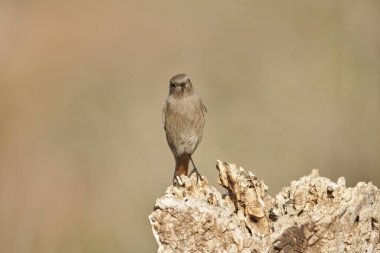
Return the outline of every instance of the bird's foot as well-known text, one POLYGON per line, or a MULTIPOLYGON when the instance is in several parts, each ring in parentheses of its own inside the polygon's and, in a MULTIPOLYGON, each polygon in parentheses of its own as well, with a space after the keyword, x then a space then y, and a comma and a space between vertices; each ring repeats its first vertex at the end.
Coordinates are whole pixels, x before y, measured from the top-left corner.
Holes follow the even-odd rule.
POLYGON ((197 181, 197 185, 198 183, 199 178, 202 182, 203 180, 203 179, 201 175, 195 167, 194 168, 190 173, 189 176, 190 178, 194 172, 196 175, 197 181))
POLYGON ((178 175, 175 174, 173 178, 173 186, 180 186, 182 182, 178 175))

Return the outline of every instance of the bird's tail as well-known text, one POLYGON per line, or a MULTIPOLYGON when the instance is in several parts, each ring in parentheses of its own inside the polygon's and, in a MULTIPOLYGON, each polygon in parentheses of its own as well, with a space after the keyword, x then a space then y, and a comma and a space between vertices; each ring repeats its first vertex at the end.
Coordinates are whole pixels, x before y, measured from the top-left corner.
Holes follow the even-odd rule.
POLYGON ((190 158, 191 157, 187 154, 184 154, 180 156, 180 157, 176 159, 176 163, 175 174, 179 176, 180 175, 186 175, 187 177, 189 164, 190 158))

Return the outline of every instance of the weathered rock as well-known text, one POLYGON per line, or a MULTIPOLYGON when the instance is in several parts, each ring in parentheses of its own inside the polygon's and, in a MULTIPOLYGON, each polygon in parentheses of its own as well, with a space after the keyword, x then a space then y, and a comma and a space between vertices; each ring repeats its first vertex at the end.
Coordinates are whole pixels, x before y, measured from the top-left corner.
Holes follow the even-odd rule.
POLYGON ((154 212, 149 216, 155 238, 159 246, 158 252, 380 252, 379 226, 380 214, 380 190, 371 183, 359 183, 353 188, 346 188, 344 178, 340 178, 336 184, 326 178, 320 177, 317 170, 313 170, 311 174, 293 182, 273 198, 267 194, 268 187, 251 173, 233 164, 217 161, 217 168, 219 172, 219 184, 227 189, 227 194, 223 195, 213 187, 209 185, 206 178, 197 182, 196 176, 189 177, 183 176, 179 177, 180 186, 169 186, 164 196, 156 200, 154 212))

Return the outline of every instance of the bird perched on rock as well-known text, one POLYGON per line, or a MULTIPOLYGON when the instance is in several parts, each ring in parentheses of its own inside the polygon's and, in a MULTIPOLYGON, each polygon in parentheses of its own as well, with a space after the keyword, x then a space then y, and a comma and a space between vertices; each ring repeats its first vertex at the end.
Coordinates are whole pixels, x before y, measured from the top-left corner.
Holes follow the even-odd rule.
POLYGON ((163 122, 168 144, 174 156, 175 162, 175 169, 173 181, 174 185, 177 181, 177 176, 183 175, 187 176, 188 172, 189 162, 192 161, 193 169, 190 174, 196 173, 198 181, 198 178, 202 179, 192 159, 192 155, 201 141, 207 113, 206 109, 200 97, 195 93, 191 82, 187 74, 178 74, 171 78, 169 88, 169 94, 163 109, 163 122))

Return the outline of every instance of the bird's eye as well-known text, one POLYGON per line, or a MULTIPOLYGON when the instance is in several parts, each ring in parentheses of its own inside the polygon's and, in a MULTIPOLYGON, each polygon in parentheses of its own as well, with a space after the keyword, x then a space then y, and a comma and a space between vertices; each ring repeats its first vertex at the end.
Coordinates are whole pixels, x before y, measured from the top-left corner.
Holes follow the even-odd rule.
POLYGON ((170 83, 170 87, 173 88, 175 86, 174 83, 170 83))
POLYGON ((189 77, 187 80, 188 84, 190 81, 189 77))

